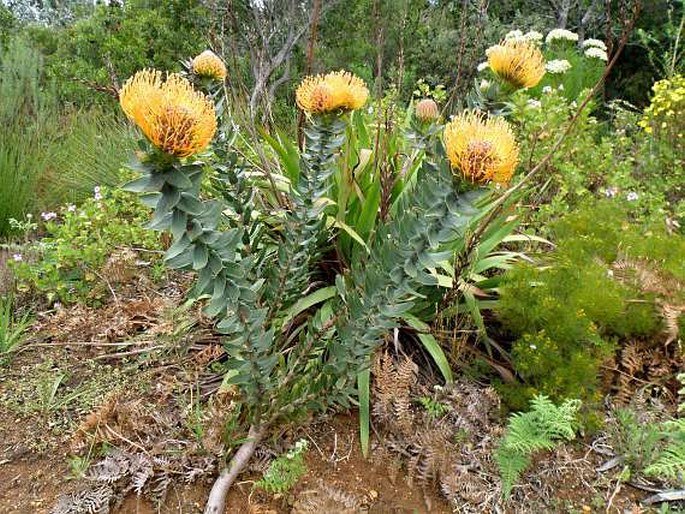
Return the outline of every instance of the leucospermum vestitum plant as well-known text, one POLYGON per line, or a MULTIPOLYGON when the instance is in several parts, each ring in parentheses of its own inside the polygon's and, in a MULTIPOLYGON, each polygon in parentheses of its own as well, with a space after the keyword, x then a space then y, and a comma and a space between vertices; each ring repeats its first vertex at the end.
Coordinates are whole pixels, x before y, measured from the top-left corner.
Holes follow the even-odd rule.
MULTIPOLYGON (((382 343, 389 329, 397 328, 414 307, 430 297, 441 298, 439 287, 446 282, 436 272, 463 250, 466 232, 487 207, 476 205, 489 191, 479 185, 508 182, 515 168, 517 147, 505 122, 469 114, 463 127, 453 127, 444 144, 454 158, 454 172, 438 139, 437 105, 424 102, 418 115, 426 120, 412 128, 418 135, 407 144, 415 145, 412 181, 377 220, 364 250, 333 276, 320 265, 337 230, 327 220, 339 157, 344 146, 349 122, 368 99, 368 89, 362 80, 344 70, 306 78, 296 90, 297 105, 307 114, 303 149, 290 174, 286 192, 255 183, 252 165, 230 146, 235 139, 222 133, 213 148, 209 145, 216 130, 215 110, 208 98, 177 74, 163 80, 160 72, 145 70, 128 81, 121 94, 121 106, 153 145, 134 167, 142 176, 126 186, 129 191, 143 193, 143 201, 155 209, 148 227, 171 232, 173 243, 164 256, 169 267, 196 272, 197 280, 190 294, 206 300, 205 314, 216 319, 216 330, 223 335, 227 359, 224 385, 234 387, 240 396, 239 426, 247 435, 211 491, 206 513, 223 512, 225 493, 269 429, 278 424, 292 422, 335 405, 349 406, 359 374, 369 367, 371 353, 382 343), (280 208, 278 225, 257 210, 266 195, 285 194, 287 208, 280 208), (215 198, 201 197, 202 175, 211 168, 213 183, 223 184, 215 198)), ((213 96, 217 104, 225 99, 213 96)))
POLYGON ((537 85, 545 73, 544 57, 537 45, 531 42, 511 39, 491 47, 487 51, 488 63, 490 68, 497 77, 514 89, 531 88, 537 85))
POLYGON ((188 157, 206 148, 216 132, 217 123, 213 104, 203 95, 195 90, 187 80, 176 74, 170 74, 164 80, 160 71, 146 69, 137 73, 123 84, 120 94, 120 103, 127 116, 136 123, 150 141, 164 153, 178 157, 188 157))
POLYGON ((367 88, 363 81, 349 72, 339 71, 306 78, 297 89, 296 94, 297 103, 300 108, 311 115, 349 111, 358 109, 366 103, 369 93, 367 88))
POLYGON ((470 112, 458 116, 445 126, 444 139, 448 158, 455 171, 460 172, 466 180, 479 184, 486 184, 490 182, 501 184, 508 184, 515 170, 518 160, 519 149, 511 129, 506 121, 501 118, 488 118, 482 113, 470 112))
POLYGON ((206 78, 218 81, 224 81, 227 76, 227 69, 225 63, 215 53, 210 50, 205 50, 193 59, 190 63, 190 68, 195 75, 201 78, 206 78))

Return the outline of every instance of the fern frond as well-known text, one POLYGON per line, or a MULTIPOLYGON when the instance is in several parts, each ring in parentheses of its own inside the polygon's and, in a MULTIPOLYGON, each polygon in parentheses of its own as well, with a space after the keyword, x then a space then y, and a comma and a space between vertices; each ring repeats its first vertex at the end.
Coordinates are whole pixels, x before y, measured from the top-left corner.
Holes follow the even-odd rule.
POLYGON ((529 455, 504 447, 500 447, 495 453, 495 460, 499 468, 502 484, 502 491, 505 498, 509 497, 514 484, 519 478, 522 473, 528 466, 530 462, 529 455))
POLYGON ((645 469, 645 474, 658 477, 661 477, 673 480, 679 480, 685 483, 685 438, 682 440, 669 445, 663 450, 655 462, 645 469))
POLYGON ((549 398, 541 394, 531 401, 531 408, 529 412, 512 414, 509 419, 507 431, 496 453, 496 459, 502 476, 503 492, 505 498, 509 496, 513 484, 528 464, 532 453, 539 450, 552 450, 558 441, 563 439, 570 440, 574 438, 577 425, 576 416, 581 404, 580 400, 567 400, 558 407, 549 398))

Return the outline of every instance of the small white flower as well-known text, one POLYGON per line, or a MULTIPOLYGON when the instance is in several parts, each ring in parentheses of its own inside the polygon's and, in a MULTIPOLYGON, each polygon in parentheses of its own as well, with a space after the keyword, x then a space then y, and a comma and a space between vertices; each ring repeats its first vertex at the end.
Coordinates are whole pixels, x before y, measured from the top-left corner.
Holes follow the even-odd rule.
POLYGON ((54 212, 51 211, 47 212, 42 212, 41 214, 41 218, 45 221, 49 221, 56 218, 57 216, 58 215, 54 212))
POLYGON ((545 67, 548 72, 552 74, 563 74, 571 69, 571 63, 567 60, 559 59, 548 61, 545 67))
POLYGON ((607 272, 607 276, 610 278, 611 278, 615 275, 614 274, 613 270, 609 269, 607 272))
POLYGON ((552 87, 550 86, 544 86, 542 89, 543 94, 551 94, 552 92, 552 87))
POLYGON ((67 212, 75 212, 76 210, 76 206, 73 204, 68 204, 67 207, 67 212))
POLYGON ((524 35, 522 31, 517 29, 509 32, 505 35, 504 39, 507 40, 517 40, 522 39, 524 35))
POLYGON ((586 40, 585 40, 582 45, 583 49, 584 48, 594 47, 602 50, 606 52, 607 48, 606 44, 602 41, 598 39, 595 39, 591 38, 586 40))
POLYGON ((533 30, 530 31, 523 35, 523 39, 527 41, 534 42, 538 42, 542 41, 543 37, 544 37, 543 34, 537 31, 533 30))
POLYGON ((533 108, 537 109, 541 108, 542 105, 540 101, 536 99, 530 99, 527 101, 527 105, 533 108))
POLYGON ((557 91, 564 91, 564 87, 563 84, 560 84, 557 89, 559 90, 557 91))
POLYGON ((15 262, 20 262, 23 260, 23 256, 21 254, 17 253, 18 254, 13 254, 13 256, 12 257, 15 262))
MULTIPOLYGON (((485 62, 480 62, 482 63, 478 64, 477 69, 478 72, 481 72, 489 68, 489 64, 486 60, 485 62)), ((487 50, 486 53, 487 55, 487 50)))
POLYGON ((571 108, 572 109, 576 109, 577 107, 577 103, 575 100, 573 101, 569 104, 571 108))
POLYGON ((490 81, 484 79, 480 81, 479 88, 483 93, 489 89, 491 85, 490 81))
POLYGON ((589 58, 596 58, 606 62, 608 61, 608 56, 606 51, 595 47, 591 47, 584 51, 584 55, 589 58))
POLYGON ((96 201, 98 201, 102 200, 101 188, 98 186, 97 185, 94 189, 94 194, 93 196, 96 201))
POLYGON ((626 197, 626 199, 629 201, 634 201, 638 200, 639 197, 637 193, 630 191, 626 197))
POLYGON ((618 193, 618 189, 614 187, 610 187, 605 190, 605 195, 607 198, 611 198, 615 197, 618 193))
POLYGON ((535 344, 531 344, 529 345, 530 349, 535 350, 537 350, 537 346, 535 344))
POLYGON ((553 41, 558 40, 563 40, 573 42, 577 42, 579 38, 577 34, 568 30, 564 29, 553 29, 547 34, 546 39, 546 43, 549 44, 553 41))

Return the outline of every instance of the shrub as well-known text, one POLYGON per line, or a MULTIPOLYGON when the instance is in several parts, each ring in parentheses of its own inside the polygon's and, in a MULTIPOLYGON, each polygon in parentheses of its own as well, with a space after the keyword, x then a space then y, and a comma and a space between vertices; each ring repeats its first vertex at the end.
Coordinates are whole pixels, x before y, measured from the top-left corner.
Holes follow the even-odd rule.
MULTIPOLYGON (((530 193, 530 202, 536 209, 523 214, 533 222, 536 230, 547 235, 549 222, 563 215, 591 198, 610 198, 623 205, 639 221, 663 221, 666 216, 682 221, 685 210, 683 199, 684 176, 681 155, 678 160, 673 144, 640 130, 638 126, 639 116, 630 106, 614 102, 611 106, 611 120, 603 120, 583 112, 574 128, 540 175, 530 193)), ((513 97, 512 117, 518 126, 522 160, 529 163, 538 162, 552 147, 575 111, 575 105, 556 89, 547 89, 538 97, 531 98, 531 92, 520 92, 513 97)))
MULTIPOLYGON (((95 196, 87 200, 79 207, 69 205, 62 208, 59 213, 47 212, 42 214, 45 234, 42 239, 25 247, 21 261, 15 262, 13 266, 20 292, 37 294, 47 301, 99 303, 109 292, 110 281, 115 281, 116 277, 103 277, 99 272, 110 256, 130 247, 154 250, 160 246, 158 236, 142 228, 148 218, 148 210, 122 191, 109 191, 105 188, 97 188, 95 196)), ((135 262, 128 262, 127 266, 135 266, 135 262)))
POLYGON ((512 358, 515 369, 523 379, 524 384, 502 385, 502 392, 512 407, 519 408, 535 393, 544 393, 556 400, 567 398, 580 398, 591 403, 599 399, 598 380, 601 363, 611 355, 617 343, 636 338, 662 339, 661 301, 682 304, 683 291, 664 285, 685 280, 685 268, 680 257, 685 250, 685 238, 678 235, 668 235, 662 227, 642 227, 629 224, 624 210, 610 200, 586 203, 579 211, 552 225, 551 230, 558 247, 537 266, 529 264, 518 265, 505 274, 500 300, 496 311, 505 330, 513 336, 512 358), (654 284, 644 284, 647 275, 654 284))

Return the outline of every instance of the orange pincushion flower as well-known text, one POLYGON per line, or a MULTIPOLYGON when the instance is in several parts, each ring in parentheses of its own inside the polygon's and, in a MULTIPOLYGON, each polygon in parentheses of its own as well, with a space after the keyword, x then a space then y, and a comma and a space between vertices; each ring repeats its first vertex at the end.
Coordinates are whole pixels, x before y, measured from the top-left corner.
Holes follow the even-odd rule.
POLYGON ((212 139, 217 127, 216 117, 213 104, 206 96, 195 90, 189 82, 178 74, 171 74, 163 81, 162 73, 156 70, 143 69, 128 79, 121 89, 119 97, 122 108, 129 118, 135 122, 154 145, 166 153, 179 157, 187 157, 197 153, 206 148, 212 139))
POLYGON ((299 107, 310 114, 319 113, 327 113, 339 111, 348 111, 357 109, 363 106, 368 98, 369 92, 363 80, 348 72, 338 71, 323 75, 311 76, 304 79, 296 91, 296 100, 299 107))
POLYGON ((501 79, 516 88, 530 88, 536 86, 540 81, 545 73, 544 57, 537 45, 533 42, 510 39, 487 49, 488 64, 492 71, 501 79))
POLYGON ((197 56, 191 61, 191 66, 193 73, 200 77, 205 77, 220 81, 225 81, 227 74, 227 69, 225 64, 215 53, 210 50, 205 50, 197 56))
POLYGON ((449 161, 454 169, 459 171, 467 179, 475 183, 484 184, 493 181, 500 184, 506 184, 511 178, 518 162, 519 149, 511 129, 507 122, 501 118, 487 118, 484 113, 468 112, 456 117, 445 127, 444 138, 444 143, 449 161))

